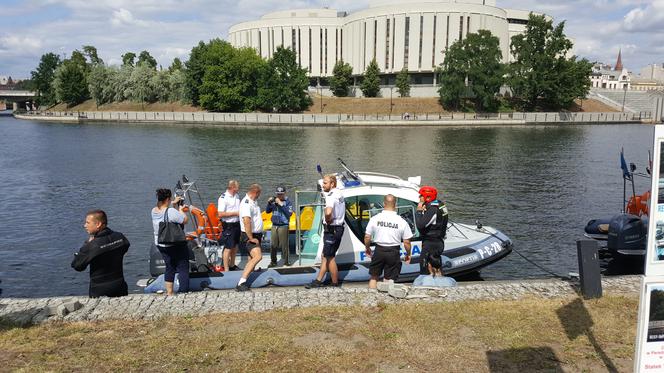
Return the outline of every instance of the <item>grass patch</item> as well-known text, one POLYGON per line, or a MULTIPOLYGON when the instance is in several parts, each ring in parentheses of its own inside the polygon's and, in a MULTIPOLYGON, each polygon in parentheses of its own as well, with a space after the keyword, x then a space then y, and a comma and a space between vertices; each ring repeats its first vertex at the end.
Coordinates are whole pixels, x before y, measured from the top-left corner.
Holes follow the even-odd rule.
POLYGON ((197 317, 167 318, 157 321, 127 321, 52 323, 25 328, 8 328, 0 330, 0 362, 5 370, 68 371, 72 370, 105 371, 172 371, 181 370, 208 371, 388 371, 400 370, 461 372, 562 370, 569 371, 606 371, 606 356, 619 371, 631 371, 636 327, 637 297, 607 296, 599 300, 583 301, 572 299, 501 301, 468 301, 455 303, 391 305, 370 308, 358 306, 300 309, 197 317))

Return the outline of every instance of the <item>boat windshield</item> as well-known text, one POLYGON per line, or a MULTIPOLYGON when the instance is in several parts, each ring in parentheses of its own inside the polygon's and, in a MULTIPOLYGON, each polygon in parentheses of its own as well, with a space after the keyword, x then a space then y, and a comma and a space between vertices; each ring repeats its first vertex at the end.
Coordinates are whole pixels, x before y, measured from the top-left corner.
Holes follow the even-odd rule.
POLYGON ((299 257, 298 261, 300 265, 306 265, 313 264, 317 255, 320 241, 322 236, 322 223, 324 211, 324 202, 323 204, 321 193, 317 191, 296 191, 296 251, 299 257))
MULTIPOLYGON (((351 230, 358 239, 363 240, 368 222, 371 217, 383 211, 383 195, 360 195, 362 196, 348 197, 345 198, 346 208, 346 222, 351 230)), ((397 213, 407 221, 414 235, 414 238, 419 236, 414 219, 417 203, 401 198, 397 198, 397 213)))

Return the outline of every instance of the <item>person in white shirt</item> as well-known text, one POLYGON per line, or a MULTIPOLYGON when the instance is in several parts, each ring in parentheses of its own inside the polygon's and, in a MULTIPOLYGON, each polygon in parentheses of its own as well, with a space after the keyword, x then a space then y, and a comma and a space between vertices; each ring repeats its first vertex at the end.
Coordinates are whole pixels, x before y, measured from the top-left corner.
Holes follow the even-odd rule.
POLYGON ((239 184, 237 180, 229 180, 226 192, 221 195, 218 200, 218 215, 222 222, 222 236, 220 240, 220 244, 224 245, 224 250, 222 256, 225 269, 227 271, 239 270, 240 268, 235 265, 235 261, 241 232, 239 215, 240 203, 240 199, 238 194, 239 188, 239 184))
POLYGON ((257 201, 261 193, 261 186, 257 184, 251 184, 245 196, 240 203, 239 216, 241 220, 241 227, 240 246, 246 250, 250 258, 245 267, 241 277, 236 287, 236 291, 249 291, 249 286, 246 281, 256 265, 262 260, 261 245, 263 227, 263 223, 260 208, 257 201))
POLYGON ((338 275, 338 268, 335 259, 336 253, 340 245, 344 230, 345 204, 343 194, 336 188, 337 184, 336 175, 332 174, 324 175, 322 188, 325 199, 324 226, 324 233, 323 237, 324 241, 321 265, 317 278, 304 287, 308 289, 322 287, 325 276, 328 271, 330 272, 331 282, 331 286, 339 286, 338 275))
POLYGON ((394 195, 388 194, 383 199, 384 210, 370 219, 366 229, 364 240, 366 255, 372 258, 369 270, 370 275, 369 288, 376 288, 378 279, 382 273, 384 281, 392 280, 397 281, 401 269, 400 250, 402 241, 407 254, 404 259, 406 263, 410 263, 411 245, 410 240, 413 235, 409 225, 403 218, 396 213, 396 199, 394 195), (376 243, 374 252, 372 253, 370 246, 372 241, 376 243))

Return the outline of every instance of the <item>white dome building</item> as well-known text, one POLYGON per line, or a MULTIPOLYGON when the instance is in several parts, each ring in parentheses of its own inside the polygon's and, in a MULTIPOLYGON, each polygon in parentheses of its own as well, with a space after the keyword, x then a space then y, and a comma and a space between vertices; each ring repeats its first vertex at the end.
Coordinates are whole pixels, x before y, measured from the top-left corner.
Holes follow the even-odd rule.
POLYGON ((443 62, 446 49, 454 42, 483 28, 499 38, 504 61, 510 61, 509 45, 511 37, 524 31, 529 11, 513 10, 496 7, 496 0, 372 0, 368 8, 350 14, 330 9, 311 9, 280 11, 267 14, 255 21, 243 22, 232 26, 229 31, 229 42, 236 47, 252 47, 264 58, 270 58, 278 46, 282 45, 296 51, 299 65, 308 70, 310 78, 323 78, 331 76, 335 63, 342 59, 353 67, 353 75, 362 75, 372 59, 376 58, 384 83, 393 84, 394 76, 406 66, 415 84, 435 84, 434 69, 443 62))

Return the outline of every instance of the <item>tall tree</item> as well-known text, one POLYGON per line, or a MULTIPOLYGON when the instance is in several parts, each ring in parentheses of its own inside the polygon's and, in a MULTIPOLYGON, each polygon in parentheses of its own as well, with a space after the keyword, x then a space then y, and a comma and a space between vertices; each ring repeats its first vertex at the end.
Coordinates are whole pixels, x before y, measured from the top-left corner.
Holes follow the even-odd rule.
POLYGON ((135 62, 136 54, 132 52, 128 52, 122 55, 122 59, 123 63, 122 66, 131 66, 133 67, 135 62))
POLYGON ((157 63, 157 61, 152 57, 148 51, 144 50, 145 51, 140 52, 138 59, 137 66, 144 65, 149 67, 153 69, 156 69, 157 63))
POLYGON ((66 103, 69 106, 73 106, 83 102, 89 97, 85 68, 85 64, 81 65, 79 59, 67 59, 56 69, 53 84, 57 101, 66 103))
POLYGON ((207 63, 200 88, 200 105, 207 110, 214 111, 237 111, 244 112, 254 110, 257 106, 258 78, 267 64, 252 48, 245 48, 235 49, 226 42, 212 44, 207 52, 207 63))
POLYGON ((577 61, 576 57, 566 58, 573 44, 564 34, 564 21, 553 27, 553 20, 548 20, 543 16, 535 15, 531 13, 524 33, 513 37, 511 41, 511 52, 515 60, 510 64, 508 72, 508 83, 514 95, 522 100, 526 109, 533 109, 540 103, 548 108, 555 109, 569 105, 575 97, 584 97, 590 86, 589 76, 591 71, 591 64, 585 59, 577 61))
POLYGON ((203 78, 208 67, 217 64, 221 64, 223 60, 229 59, 232 53, 232 46, 227 42, 217 38, 211 40, 207 43, 200 41, 198 45, 192 48, 189 59, 185 64, 186 68, 185 72, 186 76, 186 80, 187 98, 193 105, 198 106, 200 103, 200 90, 203 83, 203 78))
POLYGON ((410 93, 410 77, 408 71, 405 66, 397 75, 395 84, 400 97, 409 97, 410 93))
POLYGON ((184 67, 180 59, 176 57, 173 61, 171 65, 169 66, 168 71, 171 72, 178 70, 183 70, 184 67))
POLYGON ((330 84, 330 88, 335 97, 344 97, 348 96, 349 92, 349 88, 352 83, 352 68, 350 64, 346 63, 342 60, 340 60, 335 63, 333 70, 333 76, 329 78, 330 84))
POLYGON ((467 76, 467 62, 469 58, 464 48, 462 42, 458 41, 450 46, 447 51, 443 62, 441 66, 437 71, 439 78, 438 80, 440 87, 438 91, 440 96, 440 101, 443 107, 458 110, 461 105, 462 99, 467 96, 466 78, 467 76))
POLYGON ((31 79, 33 82, 33 86, 37 94, 36 100, 39 107, 43 105, 49 106, 56 103, 56 96, 52 85, 54 77, 55 71, 61 62, 60 57, 53 53, 48 53, 41 56, 40 62, 36 69, 36 70, 31 71, 31 79))
POLYGON ((102 64, 97 64, 92 67, 88 80, 88 88, 91 97, 95 102, 97 106, 105 104, 113 101, 113 95, 110 95, 107 87, 111 86, 111 77, 110 68, 108 68, 102 64))
POLYGON ((480 30, 476 33, 470 33, 464 41, 464 47, 467 55, 470 59, 467 64, 468 69, 467 73, 468 83, 473 96, 473 100, 478 111, 496 111, 498 102, 496 98, 504 81, 504 77, 505 66, 501 63, 502 57, 502 53, 500 49, 500 42, 498 37, 492 35, 490 31, 486 30, 480 30))
POLYGON ((99 65, 103 64, 103 60, 102 59, 98 57, 98 55, 96 47, 89 45, 85 45, 81 48, 83 49, 83 53, 87 56, 89 63, 93 65, 99 65))
POLYGON ((380 79, 379 75, 380 71, 375 59, 373 59, 367 67, 362 80, 360 87, 365 97, 377 97, 380 92, 380 79))
POLYGON ((441 88, 439 92, 442 105, 458 110, 465 98, 472 98, 476 109, 480 111, 495 110, 497 106, 496 97, 503 83, 504 66, 501 62, 502 54, 499 45, 499 39, 486 30, 479 30, 478 33, 469 33, 465 39, 456 41, 448 50, 440 72, 440 80, 441 88))
POLYGON ((264 110, 268 111, 287 112, 295 112, 302 111, 311 105, 311 99, 306 91, 309 83, 305 69, 300 68, 297 62, 296 55, 292 49, 279 46, 268 63, 261 76, 258 86, 258 106, 264 110))

